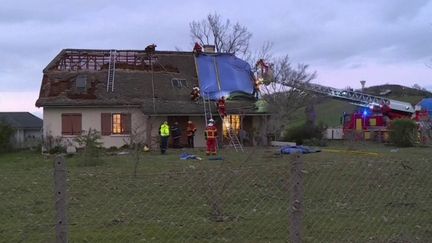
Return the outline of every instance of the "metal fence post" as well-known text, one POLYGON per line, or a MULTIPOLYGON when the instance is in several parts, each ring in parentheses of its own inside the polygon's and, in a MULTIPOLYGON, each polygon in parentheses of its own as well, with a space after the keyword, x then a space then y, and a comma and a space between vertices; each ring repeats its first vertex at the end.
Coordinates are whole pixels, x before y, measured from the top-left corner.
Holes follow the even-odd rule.
POLYGON ((291 242, 296 243, 302 242, 303 229, 304 197, 304 165, 300 153, 292 154, 291 165, 291 171, 290 178, 291 176, 290 185, 290 236, 291 242))
POLYGON ((56 243, 64 243, 68 242, 67 233, 68 233, 67 224, 67 218, 66 214, 67 206, 67 198, 66 191, 67 187, 66 182, 67 175, 66 162, 63 156, 56 156, 54 163, 54 179, 55 199, 56 221, 55 225, 56 235, 56 243))

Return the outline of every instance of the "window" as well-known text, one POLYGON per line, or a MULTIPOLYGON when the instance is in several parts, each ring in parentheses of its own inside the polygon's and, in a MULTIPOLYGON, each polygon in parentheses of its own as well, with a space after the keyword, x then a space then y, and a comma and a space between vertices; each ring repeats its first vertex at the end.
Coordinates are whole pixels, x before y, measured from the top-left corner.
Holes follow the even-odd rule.
POLYGON ((102 113, 101 116, 101 129, 102 135, 121 134, 130 134, 131 128, 131 114, 127 113, 102 113))
POLYGON ((187 88, 189 87, 186 80, 184 79, 173 78, 172 80, 171 78, 172 87, 178 88, 182 88, 183 87, 187 88))
POLYGON ((64 113, 66 114, 62 114, 62 135, 80 135, 82 131, 82 117, 80 113, 64 113))
POLYGON ((122 132, 121 115, 122 114, 113 114, 112 117, 112 133, 115 134, 121 134, 122 132))
POLYGON ((78 75, 76 78, 76 88, 78 92, 84 92, 86 91, 87 83, 87 75, 78 75))
POLYGON ((238 115, 229 115, 225 117, 224 118, 224 124, 226 124, 227 125, 223 127, 223 133, 225 137, 228 137, 228 129, 233 129, 233 132, 238 135, 241 127, 240 116, 238 115))

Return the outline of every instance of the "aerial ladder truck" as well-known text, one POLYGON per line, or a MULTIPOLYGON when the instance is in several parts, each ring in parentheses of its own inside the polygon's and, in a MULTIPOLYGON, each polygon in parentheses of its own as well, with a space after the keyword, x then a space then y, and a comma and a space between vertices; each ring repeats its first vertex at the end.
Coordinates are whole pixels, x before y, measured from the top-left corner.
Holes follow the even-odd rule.
MULTIPOLYGON (((411 103, 387 98, 387 97, 372 95, 350 89, 339 89, 313 83, 292 83, 289 82, 280 84, 293 88, 329 97, 335 99, 348 102, 356 106, 365 107, 362 111, 355 112, 351 114, 344 114, 342 120, 344 137, 353 135, 359 139, 374 139, 384 141, 388 140, 388 130, 391 120, 405 118, 410 119, 414 119, 418 125, 420 131, 426 131, 430 132, 432 128, 432 122, 427 111, 423 110, 418 106, 414 107, 411 103)), ((265 77, 268 69, 262 60, 257 63, 258 69, 258 79, 265 77)))
POLYGON ((350 89, 339 89, 312 83, 305 83, 300 85, 291 85, 291 87, 333 98, 339 100, 346 101, 354 105, 367 108, 362 111, 355 112, 351 114, 344 114, 342 121, 343 127, 343 132, 345 137, 353 137, 357 139, 364 139, 369 140, 374 139, 380 141, 388 141, 388 130, 391 120, 404 118, 415 120, 418 125, 420 142, 425 142, 425 136, 429 136, 430 131, 432 128, 432 122, 427 111, 423 110, 418 106, 414 106, 407 102, 391 99, 384 97, 372 95, 350 89))

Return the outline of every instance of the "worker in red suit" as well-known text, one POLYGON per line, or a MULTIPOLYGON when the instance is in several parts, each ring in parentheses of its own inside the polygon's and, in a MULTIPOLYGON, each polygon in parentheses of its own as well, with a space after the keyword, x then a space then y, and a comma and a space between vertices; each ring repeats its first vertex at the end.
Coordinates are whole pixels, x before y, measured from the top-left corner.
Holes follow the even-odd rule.
POLYGON ((207 146, 206 155, 216 155, 217 137, 217 129, 215 125, 210 121, 207 126, 205 130, 205 137, 207 146))
POLYGON ((195 43, 193 50, 193 51, 195 54, 197 56, 202 53, 202 48, 200 44, 196 42, 195 43))
POLYGON ((225 98, 223 95, 217 102, 218 111, 221 117, 223 118, 228 115, 226 113, 225 102, 225 98))

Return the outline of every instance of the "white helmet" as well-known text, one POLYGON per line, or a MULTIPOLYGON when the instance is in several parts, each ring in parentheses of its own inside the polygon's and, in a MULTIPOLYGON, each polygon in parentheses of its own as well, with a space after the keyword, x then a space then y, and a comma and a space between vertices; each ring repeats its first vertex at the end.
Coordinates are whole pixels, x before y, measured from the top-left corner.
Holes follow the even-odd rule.
POLYGON ((209 123, 214 123, 214 120, 213 119, 209 119, 209 123))
POLYGON ((211 121, 210 123, 209 121, 208 126, 213 126, 214 125, 211 121))

